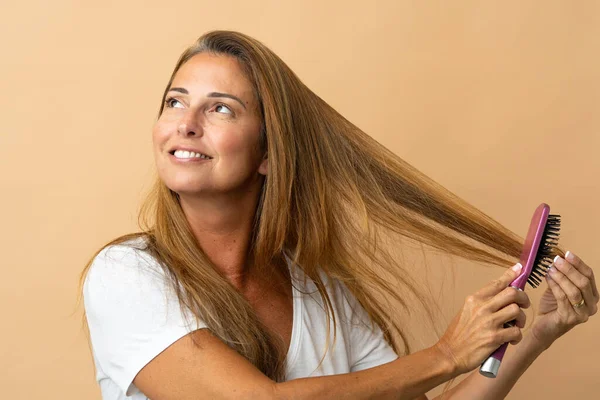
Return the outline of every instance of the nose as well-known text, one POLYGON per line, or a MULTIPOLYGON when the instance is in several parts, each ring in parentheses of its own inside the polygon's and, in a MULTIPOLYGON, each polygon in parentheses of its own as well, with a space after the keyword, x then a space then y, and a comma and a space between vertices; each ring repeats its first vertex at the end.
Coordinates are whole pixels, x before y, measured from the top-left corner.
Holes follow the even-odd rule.
POLYGON ((194 117, 194 113, 189 112, 179 121, 177 129, 178 133, 185 136, 189 135, 193 136, 200 135, 201 131, 199 124, 195 121, 194 117))

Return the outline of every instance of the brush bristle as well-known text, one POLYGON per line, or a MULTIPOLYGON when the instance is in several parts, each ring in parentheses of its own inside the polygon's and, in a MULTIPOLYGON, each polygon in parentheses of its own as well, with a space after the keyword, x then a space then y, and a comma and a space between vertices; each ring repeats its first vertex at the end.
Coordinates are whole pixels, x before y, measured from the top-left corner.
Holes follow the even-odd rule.
POLYGON ((538 286, 546 275, 549 267, 552 263, 554 255, 554 250, 558 244, 558 240, 560 228, 560 215, 549 214, 536 256, 536 257, 532 271, 528 278, 527 282, 534 288, 538 286))

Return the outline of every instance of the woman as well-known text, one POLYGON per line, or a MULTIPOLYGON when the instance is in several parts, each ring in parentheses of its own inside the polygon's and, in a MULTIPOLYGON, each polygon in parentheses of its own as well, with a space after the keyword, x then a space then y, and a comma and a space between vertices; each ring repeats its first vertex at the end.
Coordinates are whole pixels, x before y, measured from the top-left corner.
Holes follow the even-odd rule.
POLYGON ((381 234, 398 235, 471 260, 505 266, 520 255, 522 239, 420 173, 353 125, 307 88, 273 52, 256 40, 236 32, 216 31, 207 33, 182 54, 166 88, 152 138, 158 175, 153 192, 140 212, 144 231, 114 239, 95 254, 82 273, 83 295, 97 375, 104 399, 289 398, 379 398, 426 399, 425 392, 475 368, 503 342, 518 343, 518 351, 506 358, 497 379, 484 378, 476 371, 445 394, 449 398, 490 399, 503 398, 528 366, 561 335, 597 312, 598 293, 591 268, 572 253, 556 262, 530 333, 522 339, 528 296, 507 286, 518 274, 519 263, 469 298, 435 346, 398 357, 401 345, 410 353, 395 310, 373 293, 381 293, 407 307, 405 299, 410 293, 428 305, 397 259, 382 244, 381 234), (517 327, 503 328, 504 322, 516 319, 517 327), (405 290, 399 291, 393 282, 398 280, 405 290))

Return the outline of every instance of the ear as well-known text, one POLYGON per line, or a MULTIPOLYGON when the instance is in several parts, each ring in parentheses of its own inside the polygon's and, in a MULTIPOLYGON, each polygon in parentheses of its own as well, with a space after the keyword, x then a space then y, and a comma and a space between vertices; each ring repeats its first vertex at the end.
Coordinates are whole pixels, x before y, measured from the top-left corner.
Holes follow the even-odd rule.
POLYGON ((263 175, 268 175, 268 155, 266 152, 261 163, 259 167, 258 172, 263 175))

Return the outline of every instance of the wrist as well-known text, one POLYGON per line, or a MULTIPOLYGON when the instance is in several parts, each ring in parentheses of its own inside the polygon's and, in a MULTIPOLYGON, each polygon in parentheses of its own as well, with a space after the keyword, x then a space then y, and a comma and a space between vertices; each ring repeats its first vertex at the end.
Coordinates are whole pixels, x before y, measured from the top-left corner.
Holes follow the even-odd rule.
POLYGON ((554 342, 554 340, 545 340, 541 339, 535 334, 535 330, 532 329, 523 339, 523 345, 529 347, 536 352, 540 353, 548 349, 554 342))
POLYGON ((445 373, 453 377, 457 376, 465 372, 460 369, 460 364, 449 347, 448 347, 446 343, 442 341, 439 341, 429 349, 434 353, 436 357, 440 362, 440 364, 445 373))

